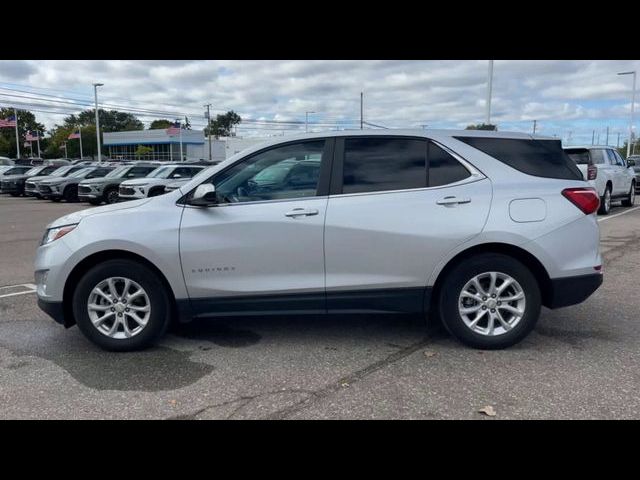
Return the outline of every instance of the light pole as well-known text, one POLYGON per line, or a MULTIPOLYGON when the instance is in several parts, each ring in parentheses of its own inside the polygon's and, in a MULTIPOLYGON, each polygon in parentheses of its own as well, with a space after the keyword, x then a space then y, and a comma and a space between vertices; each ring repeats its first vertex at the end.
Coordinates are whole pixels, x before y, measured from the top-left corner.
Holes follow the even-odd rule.
POLYGON ((617 75, 628 75, 632 74, 633 76, 632 98, 631 109, 631 113, 629 129, 629 137, 627 149, 627 157, 630 157, 633 128, 634 114, 635 95, 636 85, 636 71, 621 72, 617 75))
POLYGON ((208 133, 209 155, 209 160, 211 163, 212 159, 212 151, 211 136, 212 134, 211 129, 211 125, 210 110, 211 104, 206 104, 205 107, 207 107, 206 117, 208 122, 208 133))
POLYGON ((487 95, 486 104, 486 118, 485 123, 490 126, 491 107, 492 93, 493 71, 493 60, 489 60, 488 71, 487 95))
POLYGON ((98 101, 97 88, 105 84, 99 83, 94 83, 93 86, 94 86, 95 106, 96 126, 97 146, 98 158, 98 162, 101 162, 101 153, 100 132, 99 122, 98 105, 98 101))
POLYGON ((306 111, 305 114, 305 132, 308 132, 308 117, 309 113, 317 113, 314 111, 306 111))

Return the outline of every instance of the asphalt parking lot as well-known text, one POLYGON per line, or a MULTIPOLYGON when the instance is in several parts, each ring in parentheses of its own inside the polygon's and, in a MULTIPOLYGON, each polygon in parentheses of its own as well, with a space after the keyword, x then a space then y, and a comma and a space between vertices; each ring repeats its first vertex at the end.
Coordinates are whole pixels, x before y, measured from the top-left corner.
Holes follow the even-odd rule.
POLYGON ((605 276, 604 285, 584 304, 554 311, 544 309, 536 330, 523 342, 509 350, 485 352, 466 348, 452 339, 438 324, 426 328, 423 318, 400 316, 362 316, 234 318, 204 321, 174 328, 158 347, 143 352, 114 354, 102 351, 85 340, 77 328, 65 330, 40 311, 28 284, 33 283, 32 262, 46 223, 66 213, 88 207, 84 204, 57 203, 0 195, 0 267, 0 418, 50 418, 275 419, 453 419, 640 418, 640 298, 636 273, 640 268, 640 207, 614 209, 609 217, 599 217, 605 276), (487 417, 478 411, 489 405, 496 411, 495 417, 487 417))

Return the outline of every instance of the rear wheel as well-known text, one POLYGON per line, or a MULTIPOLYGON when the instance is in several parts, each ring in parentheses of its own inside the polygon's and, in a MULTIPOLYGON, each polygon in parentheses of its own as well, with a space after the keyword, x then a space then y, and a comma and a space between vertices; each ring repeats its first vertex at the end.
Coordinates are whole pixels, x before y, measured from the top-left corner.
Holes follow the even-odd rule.
POLYGON ((626 207, 630 207, 634 205, 635 201, 635 196, 636 190, 635 181, 633 181, 629 192, 627 196, 622 202, 622 205, 626 207))
POLYGON ((142 349, 153 345, 166 330, 169 323, 171 310, 167 292, 161 281, 154 272, 144 265, 133 261, 115 259, 97 265, 87 272, 80 280, 73 296, 73 313, 79 328, 88 339, 104 349, 116 351, 128 351, 142 349))
POLYGON ((600 200, 600 205, 598 213, 602 215, 608 215, 611 209, 611 186, 607 185, 604 193, 600 200))
POLYGON ((442 285, 438 308, 442 322, 450 333, 464 344, 478 349, 497 349, 509 347, 519 342, 534 328, 539 316, 541 305, 540 290, 536 279, 527 267, 515 259, 506 255, 487 253, 464 260, 450 271, 442 285))

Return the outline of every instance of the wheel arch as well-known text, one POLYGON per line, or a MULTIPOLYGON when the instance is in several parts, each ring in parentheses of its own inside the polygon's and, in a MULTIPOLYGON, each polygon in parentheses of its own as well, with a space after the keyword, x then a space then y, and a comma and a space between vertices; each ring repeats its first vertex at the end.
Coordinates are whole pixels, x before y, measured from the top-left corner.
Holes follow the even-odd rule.
POLYGON ((172 318, 175 318, 178 313, 175 294, 169 282, 163 272, 150 261, 139 254, 123 250, 106 250, 94 253, 86 257, 75 266, 67 277, 63 291, 63 310, 65 322, 65 327, 69 327, 75 324, 75 319, 73 314, 72 301, 73 294, 76 286, 84 274, 94 266, 98 264, 109 260, 120 259, 135 261, 143 264, 154 272, 162 282, 169 296, 172 318))
POLYGON ((550 302, 552 298, 552 285, 549 274, 543 264, 532 254, 523 248, 510 244, 494 242, 475 245, 460 252, 448 261, 438 274, 432 290, 432 297, 435 301, 440 295, 440 290, 445 278, 454 267, 466 259, 479 254, 488 253, 497 253, 509 256, 521 262, 531 271, 539 285, 543 305, 547 306, 550 302))

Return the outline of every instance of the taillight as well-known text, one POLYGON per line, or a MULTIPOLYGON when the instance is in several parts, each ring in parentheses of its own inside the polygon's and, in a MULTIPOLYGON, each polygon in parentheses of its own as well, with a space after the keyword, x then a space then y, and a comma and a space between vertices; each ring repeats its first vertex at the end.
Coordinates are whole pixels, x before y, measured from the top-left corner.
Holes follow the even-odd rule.
POLYGON ((587 168, 587 180, 595 180, 597 176, 597 170, 598 172, 597 166, 593 165, 589 165, 587 168))
POLYGON ((563 196, 573 203, 576 206, 584 213, 588 215, 595 212, 599 208, 600 200, 596 190, 593 188, 577 187, 579 188, 569 188, 565 189, 561 192, 563 196))

